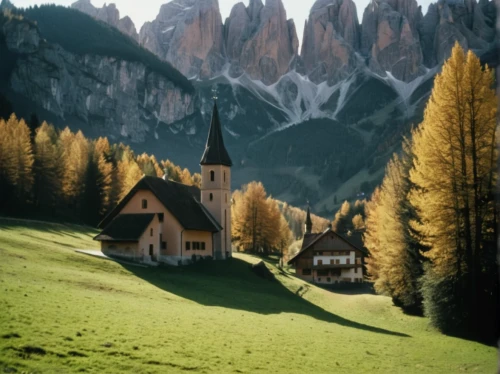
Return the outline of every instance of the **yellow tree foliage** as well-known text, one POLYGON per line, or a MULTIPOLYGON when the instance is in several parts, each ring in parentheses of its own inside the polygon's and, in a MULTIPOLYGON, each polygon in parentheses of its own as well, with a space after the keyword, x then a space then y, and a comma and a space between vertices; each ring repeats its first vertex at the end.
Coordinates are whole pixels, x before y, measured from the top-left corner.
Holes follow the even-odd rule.
POLYGON ((493 88, 493 74, 488 68, 482 68, 478 58, 470 51, 466 54, 457 42, 453 49, 451 58, 446 62, 441 73, 436 77, 433 92, 425 111, 424 121, 414 135, 414 152, 417 158, 410 176, 417 188, 412 191, 411 202, 418 209, 421 225, 416 224, 431 249, 428 253, 433 262, 435 271, 443 275, 461 273, 468 270, 475 258, 481 255, 481 239, 484 228, 482 221, 492 214, 493 202, 491 198, 496 181, 496 128, 497 102, 493 88), (485 198, 491 202, 485 203, 485 198))
POLYGON ((75 134, 70 131, 67 126, 60 134, 61 159, 63 168, 62 177, 62 192, 68 202, 72 205, 78 205, 81 197, 85 189, 85 180, 89 159, 89 143, 80 130, 75 134))
POLYGON ((110 158, 111 148, 107 138, 100 137, 94 142, 93 157, 93 162, 97 167, 97 172, 95 184, 98 190, 99 198, 99 215, 102 216, 110 209, 112 200, 113 174, 113 165, 109 158, 110 158))
POLYGON ((263 185, 259 182, 252 182, 243 187, 242 191, 235 191, 232 196, 232 238, 239 243, 239 246, 246 250, 251 250, 255 252, 260 251, 268 252, 274 250, 281 251, 288 246, 291 240, 291 232, 288 224, 280 210, 278 202, 267 195, 263 185))
POLYGON ((359 231, 365 229, 365 226, 363 218, 361 214, 358 214, 353 217, 352 222, 354 229, 354 230, 359 231))
POLYGON ((11 141, 13 142, 14 154, 13 153, 15 167, 13 170, 15 171, 10 181, 15 187, 18 196, 23 197, 27 197, 31 191, 33 183, 33 167, 34 159, 30 136, 30 130, 23 118, 17 122, 13 114, 6 125, 11 127, 12 135, 11 141))
MULTIPOLYGON (((370 256, 366 258, 366 269, 372 281, 379 279, 381 279, 382 275, 378 264, 380 263, 383 255, 380 239, 380 234, 383 229, 380 218, 381 214, 381 192, 378 186, 373 193, 371 198, 367 203, 365 207, 365 221, 366 229, 363 235, 363 241, 364 245, 369 251, 370 256)), ((383 285, 383 279, 379 282, 383 285)))

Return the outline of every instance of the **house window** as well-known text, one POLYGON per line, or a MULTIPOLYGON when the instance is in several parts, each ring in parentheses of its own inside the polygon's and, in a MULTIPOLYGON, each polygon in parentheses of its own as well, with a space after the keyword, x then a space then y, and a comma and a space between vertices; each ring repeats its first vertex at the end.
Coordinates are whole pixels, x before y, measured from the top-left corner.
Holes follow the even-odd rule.
POLYGON ((210 201, 213 201, 213 193, 210 193, 210 201))
POLYGON ((205 250, 206 249, 205 246, 205 242, 201 242, 201 250, 205 250))
POLYGON ((350 259, 346 259, 346 264, 350 264, 350 259))
POLYGON ((331 259, 330 262, 330 263, 332 266, 335 262, 335 260, 331 259))
POLYGON ((152 238, 153 234, 153 228, 151 228, 150 231, 150 235, 152 238))
POLYGON ((302 275, 308 276, 311 275, 311 269, 302 269, 302 275))
POLYGON ((163 222, 164 220, 164 213, 160 213, 158 214, 159 222, 163 222))
POLYGON ((318 260, 317 263, 317 265, 323 265, 323 261, 322 260, 318 260))
POLYGON ((148 205, 147 201, 148 200, 144 199, 142 201, 142 209, 147 209, 148 205))
POLYGON ((338 259, 336 259, 335 262, 335 264, 339 265, 340 264, 340 260, 338 259))
POLYGON ((361 264, 361 258, 356 258, 356 264, 361 264))
POLYGON ((193 242, 193 250, 199 250, 200 248, 200 242, 193 242))
POLYGON ((215 181, 215 171, 211 170, 210 173, 210 179, 212 182, 215 181))
POLYGON ((186 242, 185 245, 185 249, 188 250, 186 251, 191 250, 191 242, 186 242))

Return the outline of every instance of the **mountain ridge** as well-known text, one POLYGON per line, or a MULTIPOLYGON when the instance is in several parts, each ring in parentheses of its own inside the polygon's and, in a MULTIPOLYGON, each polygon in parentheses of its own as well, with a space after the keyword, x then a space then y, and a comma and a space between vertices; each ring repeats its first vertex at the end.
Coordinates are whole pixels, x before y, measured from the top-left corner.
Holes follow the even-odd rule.
MULTIPOLYGON (((446 4, 440 0, 429 17, 421 18, 413 0, 371 2, 374 8, 366 10, 368 19, 377 24, 370 55, 363 55, 363 29, 357 27, 352 0, 318 1, 303 32, 309 36, 309 45, 303 43, 301 55, 294 34, 294 24, 287 20, 280 0, 273 0, 267 8, 258 0, 236 6, 224 24, 233 26, 230 34, 213 9, 214 0, 204 0, 205 7, 181 8, 172 19, 168 9, 162 14, 169 20, 161 31, 176 32, 207 21, 208 43, 179 32, 169 38, 169 46, 182 46, 186 52, 178 57, 191 76, 192 93, 183 96, 172 86, 151 74, 149 79, 139 79, 134 69, 117 67, 102 83, 93 80, 85 89, 94 92, 90 107, 82 106, 80 112, 71 107, 59 111, 45 102, 51 98, 52 85, 69 88, 55 92, 61 97, 68 95, 76 80, 61 73, 67 68, 58 64, 56 79, 35 79, 34 75, 49 77, 49 70, 25 54, 16 59, 8 80, 8 96, 22 95, 58 117, 53 122, 62 123, 76 116, 72 126, 84 129, 91 136, 107 135, 115 141, 120 140, 133 145, 134 149, 167 157, 184 167, 196 170, 206 137, 214 87, 218 90, 219 106, 224 135, 234 162, 235 187, 258 178, 273 196, 300 207, 308 199, 317 213, 331 214, 343 199, 350 199, 361 193, 369 193, 379 183, 385 164, 412 126, 419 123, 436 74, 441 66, 438 62, 455 40, 487 48, 476 52, 491 51, 494 41, 489 32, 492 21, 491 2, 481 1, 481 5, 469 0, 470 8, 446 4), (427 45, 431 42, 441 46, 419 56, 414 45, 427 45), (443 34, 428 29, 437 22, 444 30, 443 34), (16 73, 24 66, 25 71, 39 72, 21 76, 16 73), (396 63, 408 53, 409 59, 403 65, 396 63), (110 124, 105 121, 108 116, 119 119, 110 124), (126 108, 125 115, 116 117, 121 108, 126 108), (452 22, 454 17, 465 21, 459 24, 452 22), (46 94, 33 95, 41 87, 46 94), (199 12, 211 14, 205 20, 199 12), (389 42, 379 35, 391 35, 389 42), (130 91, 128 82, 137 82, 130 91), (285 50, 282 45, 275 40, 285 40, 285 50), (246 50, 248 58, 237 54, 246 50), (413 38, 417 24, 418 39, 413 38), (236 21, 248 17, 247 23, 236 21), (228 50, 228 41, 234 48, 228 50), (312 56, 308 61, 302 55, 312 56), (386 65, 393 71, 384 71, 386 65), (233 60, 227 61, 224 53, 233 60)), ((20 35, 19 31, 2 26, 4 35, 20 35)), ((28 28, 23 30, 28 48, 33 47, 28 28)), ((64 56, 67 51, 53 46, 53 56, 64 56)), ((76 61, 79 71, 85 71, 85 59, 76 61)), ((101 60, 96 66, 110 67, 111 61, 101 60)), ((82 29, 76 28, 66 33, 82 33, 82 29)), ((18 53, 15 42, 9 52, 18 53)), ((128 38, 130 45, 138 44, 133 38, 128 38)), ((78 72, 76 82, 85 81, 78 72)), ((150 32, 154 34, 155 27, 150 25, 150 32)), ((88 91, 81 101, 86 103, 88 91)))

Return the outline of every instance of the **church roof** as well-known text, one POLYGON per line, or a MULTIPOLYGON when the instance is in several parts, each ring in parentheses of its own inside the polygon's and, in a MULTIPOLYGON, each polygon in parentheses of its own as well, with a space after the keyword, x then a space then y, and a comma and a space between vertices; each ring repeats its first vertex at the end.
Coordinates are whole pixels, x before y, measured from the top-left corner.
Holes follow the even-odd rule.
POLYGON ((105 241, 138 241, 154 218, 156 214, 150 213, 152 214, 122 214, 117 216, 99 235, 94 238, 94 240, 105 241))
POLYGON ((202 165, 217 165, 232 166, 232 162, 228 153, 225 147, 223 138, 221 125, 218 111, 216 102, 214 102, 214 106, 212 116, 210 128, 205 150, 200 163, 202 165))
POLYGON ((184 229, 190 230, 214 232, 218 232, 223 229, 213 216, 202 205, 200 201, 201 193, 200 189, 194 186, 189 186, 179 183, 171 181, 167 181, 161 178, 144 176, 108 215, 99 225, 100 228, 108 226, 119 214, 125 206, 139 190, 150 190, 164 206, 179 222, 184 229))

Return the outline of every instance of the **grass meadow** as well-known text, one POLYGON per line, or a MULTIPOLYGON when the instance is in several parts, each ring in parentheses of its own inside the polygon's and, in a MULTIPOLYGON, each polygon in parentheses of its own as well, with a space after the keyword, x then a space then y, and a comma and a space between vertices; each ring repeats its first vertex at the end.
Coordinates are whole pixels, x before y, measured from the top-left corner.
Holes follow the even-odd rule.
POLYGON ((495 373, 498 353, 494 347, 442 335, 430 327, 427 319, 406 315, 393 306, 389 298, 365 293, 352 294, 327 291, 305 283, 267 263, 276 276, 276 282, 263 279, 251 272, 250 264, 260 260, 248 255, 237 254, 232 260, 223 262, 205 262, 182 268, 163 267, 153 268, 135 267, 76 253, 75 249, 97 249, 97 243, 92 241, 95 230, 78 226, 0 220, 0 372, 52 373, 88 372, 93 373, 116 373, 120 372, 155 373, 193 372, 202 373, 430 373, 495 373))

